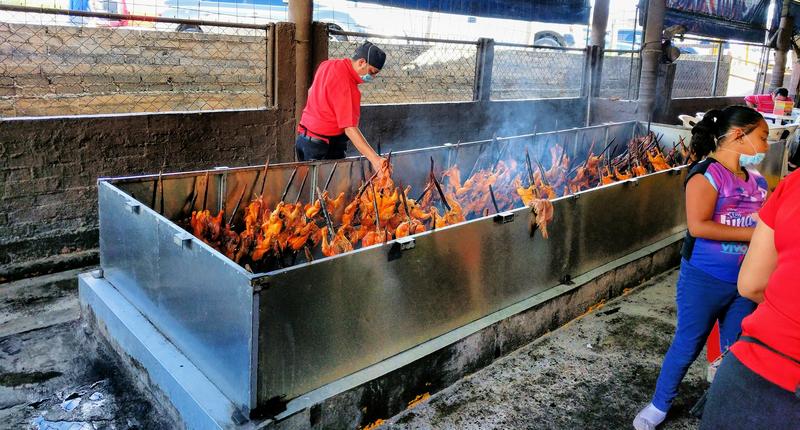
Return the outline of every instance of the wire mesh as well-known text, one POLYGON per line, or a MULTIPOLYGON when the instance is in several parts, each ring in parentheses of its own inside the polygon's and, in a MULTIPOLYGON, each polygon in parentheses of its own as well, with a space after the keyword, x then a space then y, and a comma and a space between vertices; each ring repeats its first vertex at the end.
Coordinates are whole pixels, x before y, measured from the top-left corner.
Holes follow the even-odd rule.
POLYGON ((641 57, 639 51, 614 51, 610 52, 604 52, 602 70, 599 86, 599 96, 605 98, 615 98, 627 100, 637 99, 638 93, 639 78, 641 69, 641 57))
POLYGON ((386 63, 380 73, 372 83, 360 85, 362 104, 415 103, 428 102, 468 101, 473 99, 477 45, 469 43, 418 41, 385 37, 367 37, 358 35, 334 33, 329 43, 329 58, 351 58, 356 48, 368 39, 387 53, 386 63))
POLYGON ((260 108, 267 105, 267 28, 259 29, 207 25, 193 26, 149 20, 127 19, 123 21, 42 13, 3 12, 0 24, 0 116, 29 116, 211 110, 224 109, 260 108))
POLYGON ((543 48, 510 46, 501 44, 495 44, 492 73, 491 98, 497 100, 563 97, 580 97, 582 88, 584 64, 586 59, 585 50, 547 49, 543 48))
POLYGON ((719 60, 718 72, 716 64, 718 60, 719 45, 716 41, 698 40, 687 40, 681 41, 675 40, 672 44, 680 50, 680 57, 675 61, 676 67, 672 98, 707 97, 712 96, 716 71, 718 76, 716 90, 716 94, 726 94, 731 66, 731 57, 723 55, 719 60))

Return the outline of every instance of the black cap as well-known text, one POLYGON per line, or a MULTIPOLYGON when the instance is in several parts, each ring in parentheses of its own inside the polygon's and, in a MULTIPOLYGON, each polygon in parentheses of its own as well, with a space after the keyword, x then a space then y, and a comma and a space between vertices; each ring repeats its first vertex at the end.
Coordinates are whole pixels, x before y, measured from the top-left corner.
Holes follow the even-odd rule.
POLYGON ((367 40, 364 44, 357 48, 352 58, 355 60, 363 58, 372 66, 378 69, 382 69, 386 59, 386 53, 378 47, 367 40))

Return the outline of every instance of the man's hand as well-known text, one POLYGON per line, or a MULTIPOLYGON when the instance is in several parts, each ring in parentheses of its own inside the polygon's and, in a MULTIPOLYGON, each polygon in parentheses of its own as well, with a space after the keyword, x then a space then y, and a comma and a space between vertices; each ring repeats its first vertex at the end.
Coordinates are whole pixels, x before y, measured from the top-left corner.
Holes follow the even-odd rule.
POLYGON ((345 133, 350 140, 359 152, 369 160, 373 168, 376 172, 380 172, 384 159, 376 153, 374 149, 370 146, 360 131, 357 127, 349 127, 345 129, 345 133))
POLYGON ((386 159, 382 157, 378 156, 375 158, 370 160, 372 166, 374 171, 378 173, 378 177, 382 177, 387 171, 383 169, 384 161, 385 163, 386 159))

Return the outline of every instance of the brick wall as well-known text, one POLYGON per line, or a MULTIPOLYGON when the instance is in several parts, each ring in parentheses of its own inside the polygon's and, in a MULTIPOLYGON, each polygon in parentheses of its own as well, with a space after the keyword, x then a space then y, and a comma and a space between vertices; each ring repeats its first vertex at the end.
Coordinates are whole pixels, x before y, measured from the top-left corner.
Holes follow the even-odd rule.
POLYGON ((253 108, 266 106, 267 45, 265 31, 238 29, 209 28, 228 34, 178 32, 0 23, 0 116, 25 116, 172 111, 253 108))

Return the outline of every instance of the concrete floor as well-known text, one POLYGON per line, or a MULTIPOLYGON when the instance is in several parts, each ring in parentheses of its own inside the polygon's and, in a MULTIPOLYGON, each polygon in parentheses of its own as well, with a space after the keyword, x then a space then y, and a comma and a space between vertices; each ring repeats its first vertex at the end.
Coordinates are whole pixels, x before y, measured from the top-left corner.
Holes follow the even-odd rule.
MULTIPOLYGON (((608 303, 474 374, 387 421, 386 429, 627 429, 636 411, 649 400, 661 362, 674 330, 675 311, 674 288, 677 272, 673 270, 633 290, 625 297, 608 303)), ((47 428, 30 424, 40 416, 52 422, 79 423, 73 429, 167 429, 175 426, 164 422, 149 397, 133 388, 134 384, 118 371, 106 347, 87 338, 80 321, 73 272, 35 281, 27 280, 0 286, 0 429, 47 428), (64 410, 71 397, 80 398, 80 403, 71 411, 64 410)), ((690 370, 664 429, 694 429, 698 422, 687 413, 705 388, 703 360, 699 360, 690 370)))
POLYGON ((175 427, 163 421, 147 396, 133 388, 133 384, 120 372, 107 348, 86 335, 80 320, 76 276, 79 271, 75 271, 14 282, 0 285, 0 429, 79 430, 110 429, 170 429, 175 427), (34 423, 40 417, 45 420, 34 423))
MULTIPOLYGON (((672 270, 642 285, 623 297, 601 307, 505 357, 389 420, 381 429, 628 429, 636 412, 649 401, 665 353, 673 336, 676 311, 674 299, 677 270, 672 270)), ((660 430, 696 429, 699 422, 688 413, 707 386, 704 380, 705 362, 704 353, 690 369, 666 422, 660 430)))

